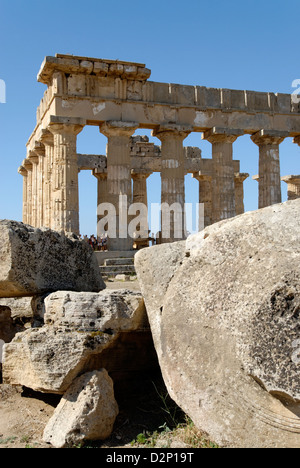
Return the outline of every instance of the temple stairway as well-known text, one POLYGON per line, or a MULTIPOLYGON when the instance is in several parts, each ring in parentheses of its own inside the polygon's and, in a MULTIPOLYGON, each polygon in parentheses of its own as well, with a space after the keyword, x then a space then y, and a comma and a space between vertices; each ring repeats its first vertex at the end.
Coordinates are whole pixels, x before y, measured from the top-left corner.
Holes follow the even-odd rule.
POLYGON ((104 279, 107 278, 113 278, 120 274, 131 275, 129 276, 135 275, 134 258, 136 251, 129 251, 131 252, 123 251, 117 251, 119 252, 111 251, 106 251, 104 252, 95 252, 98 262, 101 273, 104 279))

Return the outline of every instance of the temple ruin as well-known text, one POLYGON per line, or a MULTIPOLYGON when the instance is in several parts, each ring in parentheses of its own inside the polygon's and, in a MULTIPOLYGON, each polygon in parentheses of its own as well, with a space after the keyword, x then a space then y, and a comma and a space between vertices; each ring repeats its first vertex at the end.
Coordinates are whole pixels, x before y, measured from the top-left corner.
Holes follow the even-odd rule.
MULTIPOLYGON (((199 182, 199 203, 204 203, 204 226, 244 213, 244 197, 243 182, 249 175, 240 171, 239 161, 233 159, 233 144, 240 136, 248 134, 259 149, 259 173, 256 177, 259 184, 259 208, 281 202, 281 182, 279 148, 285 138, 294 138, 294 142, 300 146, 300 104, 294 102, 291 95, 190 86, 149 81, 151 71, 143 64, 57 54, 55 57, 46 57, 38 74, 38 81, 48 86, 37 112, 37 124, 27 144, 27 154, 18 171, 23 177, 23 222, 36 227, 44 226, 57 231, 79 233, 78 171, 90 169, 98 181, 98 204, 111 203, 118 213, 120 195, 126 196, 129 204, 133 202, 147 204, 147 178, 154 172, 161 173, 161 203, 185 205, 185 175, 190 172, 199 182), (86 125, 98 126, 100 132, 107 137, 107 150, 105 155, 77 154, 76 137, 86 125), (203 159, 200 148, 184 147, 184 140, 192 132, 197 132, 212 145, 212 159, 203 159), (160 146, 153 145, 147 137, 134 136, 137 129, 149 129, 161 142, 160 146)), ((130 251, 133 247, 133 239, 129 236, 121 238, 117 233, 116 239, 109 239, 109 251, 130 251)), ((292 199, 300 197, 300 175, 281 178, 288 184, 288 198, 292 199)), ((161 241, 168 242, 175 240, 172 227, 170 237, 161 241)))

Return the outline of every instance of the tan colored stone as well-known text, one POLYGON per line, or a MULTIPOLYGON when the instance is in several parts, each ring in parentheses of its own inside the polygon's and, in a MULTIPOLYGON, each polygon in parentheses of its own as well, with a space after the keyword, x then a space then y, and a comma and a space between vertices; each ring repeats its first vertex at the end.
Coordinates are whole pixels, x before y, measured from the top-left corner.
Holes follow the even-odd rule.
POLYGON ((22 385, 41 392, 63 394, 76 377, 83 372, 91 359, 99 357, 108 347, 112 348, 121 333, 133 332, 147 328, 148 324, 143 299, 140 293, 126 290, 106 290, 99 293, 78 293, 62 291, 51 294, 45 299, 45 325, 40 328, 33 328, 19 334, 9 343, 4 346, 3 367, 3 381, 15 385, 22 385))
POLYGON ((170 395, 191 418, 199 429, 209 434, 210 438, 222 446, 239 447, 300 447, 299 390, 299 323, 300 289, 299 264, 300 256, 299 227, 300 199, 239 216, 216 224, 182 242, 145 249, 135 254, 135 266, 145 303, 163 376, 170 395))
POLYGON ((288 200, 293 200, 299 198, 300 198, 300 175, 291 175, 287 176, 281 178, 282 181, 286 182, 288 186, 288 200))
POLYGON ((163 126, 153 131, 153 135, 161 140, 161 153, 162 157, 161 176, 161 204, 167 207, 165 211, 162 209, 161 220, 162 242, 166 243, 185 238, 185 215, 184 211, 185 197, 185 185, 184 178, 185 174, 184 157, 183 140, 190 134, 189 129, 175 126, 163 126), (177 215, 169 208, 173 206, 177 206, 174 211, 179 211, 177 215))
POLYGON ((131 172, 130 145, 130 138, 138 126, 135 122, 122 122, 113 121, 105 123, 100 126, 100 131, 108 138, 107 149, 107 203, 111 203, 115 209, 116 217, 116 237, 109 236, 108 241, 108 250, 133 250, 133 241, 128 234, 128 225, 123 225, 121 215, 120 196, 125 198, 124 204, 128 215, 128 208, 132 201, 131 172), (121 234, 121 229, 124 232, 121 234))
POLYGON ((44 441, 52 444, 55 448, 74 447, 87 441, 100 440, 105 440, 111 435, 114 423, 119 411, 117 403, 114 397, 113 383, 106 370, 102 370, 84 374, 76 379, 66 391, 44 431, 43 436, 44 441))
POLYGON ((68 237, 47 229, 35 229, 27 225, 11 221, 0 221, 0 297, 15 297, 42 294, 58 290, 100 291, 105 288, 99 269, 97 261, 91 248, 85 243, 74 236, 68 237))
POLYGON ((233 152, 232 145, 241 134, 240 130, 229 130, 214 127, 214 128, 204 133, 203 138, 208 140, 212 145, 212 163, 213 167, 212 184, 212 221, 213 223, 236 216, 235 193, 235 183, 233 163, 233 152))
POLYGON ((259 146, 259 177, 258 181, 259 185, 259 208, 263 208, 281 202, 281 188, 280 169, 279 146, 284 140, 288 133, 282 132, 261 130, 261 131, 251 136, 252 141, 259 146))

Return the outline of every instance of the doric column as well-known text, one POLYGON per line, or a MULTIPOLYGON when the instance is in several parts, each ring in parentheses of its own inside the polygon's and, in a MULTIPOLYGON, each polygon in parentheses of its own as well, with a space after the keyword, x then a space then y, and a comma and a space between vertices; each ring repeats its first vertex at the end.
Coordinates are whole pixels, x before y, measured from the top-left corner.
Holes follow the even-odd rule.
POLYGON ((290 175, 288 176, 282 177, 282 179, 280 179, 286 183, 287 183, 288 187, 287 186, 288 192, 288 200, 294 200, 300 198, 300 175, 290 175))
POLYGON ((185 166, 183 142, 185 138, 189 135, 190 129, 173 125, 166 127, 162 126, 152 132, 152 135, 158 138, 161 142, 161 200, 162 208, 161 221, 162 243, 173 242, 177 240, 185 239, 185 166))
POLYGON ((274 204, 281 203, 281 186, 280 169, 279 146, 280 144, 288 134, 275 131, 268 131, 262 130, 251 136, 252 141, 259 146, 259 208, 263 208, 274 204))
POLYGON ((23 162, 22 165, 27 171, 27 220, 27 224, 32 225, 32 178, 33 164, 30 160, 26 158, 23 162))
POLYGON ((44 185, 45 155, 45 149, 44 145, 40 142, 36 142, 34 147, 34 151, 38 158, 37 171, 36 178, 37 190, 36 197, 37 201, 36 216, 36 227, 40 227, 44 226, 44 199, 43 195, 44 189, 44 185))
POLYGON ((52 228, 52 215, 53 211, 52 202, 52 175, 54 152, 54 137, 52 133, 48 131, 43 131, 41 138, 41 142, 43 143, 45 149, 44 168, 43 193, 43 224, 45 227, 52 228))
POLYGON ((116 251, 121 250, 128 251, 133 249, 133 241, 128 232, 128 209, 132 199, 131 176, 130 138, 138 127, 138 123, 132 122, 111 121, 100 124, 100 131, 108 138, 107 147, 107 193, 108 197, 107 202, 112 204, 115 210, 116 216, 116 230, 115 235, 108 235, 108 249, 116 251))
POLYGON ((137 234, 142 238, 148 238, 148 208, 147 185, 147 178, 153 173, 146 172, 142 172, 134 170, 131 170, 131 175, 133 183, 133 193, 132 200, 133 204, 139 204, 143 205, 144 209, 140 213, 141 222, 137 226, 137 234))
POLYGON ((104 204, 104 203, 108 203, 108 199, 107 178, 107 170, 105 169, 98 169, 98 168, 92 170, 92 174, 97 178, 97 237, 101 237, 104 233, 102 229, 100 229, 100 224, 99 224, 101 220, 104 216, 104 212, 100 211, 100 206, 104 204))
POLYGON ((38 156, 35 152, 31 151, 30 151, 28 155, 28 159, 32 162, 32 174, 31 185, 32 189, 31 202, 31 225, 34 227, 38 227, 37 221, 38 221, 37 213, 38 207, 38 168, 39 160, 38 156))
POLYGON ((235 180, 234 178, 235 184, 235 195, 236 211, 236 215, 238 215, 243 214, 245 210, 244 205, 244 181, 249 177, 249 173, 235 173, 235 180))
POLYGON ((77 140, 77 136, 83 128, 83 125, 72 123, 54 123, 52 122, 49 127, 50 132, 54 134, 54 149, 52 183, 52 205, 51 214, 52 220, 51 224, 53 229, 57 231, 72 232, 79 235, 79 204, 78 181, 78 169, 76 145, 77 140))
POLYGON ((192 177, 199 181, 199 203, 204 205, 204 228, 212 224, 212 177, 209 175, 204 175, 200 173, 192 173, 192 177))
POLYGON ((213 223, 236 216, 235 193, 234 168, 233 163, 233 144, 242 133, 240 131, 232 129, 230 132, 225 129, 214 127, 204 133, 203 138, 209 141, 212 145, 212 223, 213 223))
POLYGON ((23 179, 23 209, 22 220, 24 224, 28 224, 27 219, 27 190, 28 176, 28 172, 26 168, 22 165, 21 165, 18 170, 18 173, 22 175, 23 179))

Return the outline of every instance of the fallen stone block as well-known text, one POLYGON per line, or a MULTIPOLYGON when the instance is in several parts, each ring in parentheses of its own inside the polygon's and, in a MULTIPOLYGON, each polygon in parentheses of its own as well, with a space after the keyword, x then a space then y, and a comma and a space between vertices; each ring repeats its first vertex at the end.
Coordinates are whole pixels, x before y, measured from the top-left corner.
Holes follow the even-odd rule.
POLYGON ((171 397, 191 418, 197 427, 221 446, 238 447, 300 447, 300 270, 300 199, 286 203, 272 206, 215 224, 182 242, 157 246, 142 250, 135 255, 135 266, 146 307, 163 377, 171 397))
POLYGON ((69 237, 54 231, 44 228, 38 229, 14 221, 2 220, 0 224, 0 297, 16 297, 43 294, 59 290, 90 291, 97 292, 105 288, 93 250, 84 241, 80 240, 74 235, 69 237))
POLYGON ((99 371, 83 374, 74 381, 63 396, 60 402, 55 410, 44 431, 43 436, 44 441, 52 444, 55 448, 74 447, 86 441, 101 440, 105 440, 111 435, 114 423, 119 411, 117 403, 114 396, 113 384, 112 380, 104 368, 99 371))
MULTIPOLYGON (((143 299, 140 293, 127 290, 105 290, 98 293, 83 293, 62 291, 50 294, 45 301, 44 327, 38 328, 33 328, 17 334, 12 341, 4 346, 3 357, 3 381, 12 385, 22 385, 40 392, 63 394, 77 376, 85 371, 87 366, 94 366, 88 362, 98 357, 108 348, 113 346, 118 339, 120 334, 141 330, 149 326, 143 299)), ((99 369, 99 359, 94 365, 99 369)))

